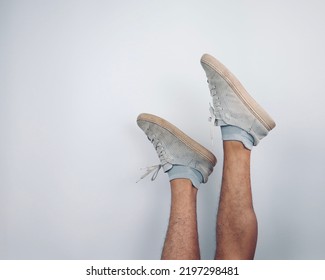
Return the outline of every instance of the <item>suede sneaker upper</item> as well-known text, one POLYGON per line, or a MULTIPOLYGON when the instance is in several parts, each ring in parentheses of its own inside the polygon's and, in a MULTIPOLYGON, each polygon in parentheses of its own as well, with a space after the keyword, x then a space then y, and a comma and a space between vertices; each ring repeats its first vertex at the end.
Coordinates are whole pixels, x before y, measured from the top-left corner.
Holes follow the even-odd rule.
POLYGON ((164 172, 168 172, 174 165, 181 165, 190 167, 200 172, 203 178, 203 182, 206 183, 210 174, 211 174, 216 163, 216 158, 211 152, 189 137, 176 127, 165 120, 154 115, 148 114, 140 114, 137 119, 137 124, 144 132, 152 143, 157 153, 160 160, 160 165, 155 166, 146 173, 142 178, 155 170, 153 180, 162 166, 164 172))
POLYGON ((263 138, 275 127, 275 123, 265 110, 250 96, 236 77, 221 63, 216 59, 210 55, 204 54, 201 59, 201 63, 207 77, 210 91, 213 101, 213 106, 210 107, 210 111, 212 116, 212 122, 216 125, 220 126, 229 125, 236 126, 248 132, 254 139, 254 145, 256 146, 262 138, 263 138))

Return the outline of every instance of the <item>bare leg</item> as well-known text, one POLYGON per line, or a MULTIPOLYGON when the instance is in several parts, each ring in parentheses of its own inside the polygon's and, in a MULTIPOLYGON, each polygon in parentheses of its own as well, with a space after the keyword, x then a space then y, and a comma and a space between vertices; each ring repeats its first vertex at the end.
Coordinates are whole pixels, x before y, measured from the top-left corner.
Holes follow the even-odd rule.
POLYGON ((254 257, 257 239, 257 222, 253 206, 250 179, 250 150, 244 148, 243 143, 235 141, 223 141, 224 151, 224 160, 222 184, 220 197, 219 208, 217 216, 217 242, 216 259, 253 259, 254 257))
POLYGON ((198 239, 197 221, 196 212, 196 205, 197 189, 193 187, 191 181, 187 179, 176 179, 171 181, 171 210, 169 224, 161 259, 173 259, 183 260, 194 259, 200 259, 200 253, 198 239))
POLYGON ((216 158, 212 153, 169 122, 157 116, 143 113, 138 116, 137 121, 138 125, 145 133, 156 150, 161 164, 147 170, 146 174, 140 178, 143 178, 155 170, 155 172, 152 177, 154 181, 161 167, 169 176, 171 188, 171 206, 169 223, 161 259, 200 259, 200 253, 198 241, 198 236, 196 210, 197 189, 201 183, 207 182, 209 176, 213 170, 216 163, 216 158))

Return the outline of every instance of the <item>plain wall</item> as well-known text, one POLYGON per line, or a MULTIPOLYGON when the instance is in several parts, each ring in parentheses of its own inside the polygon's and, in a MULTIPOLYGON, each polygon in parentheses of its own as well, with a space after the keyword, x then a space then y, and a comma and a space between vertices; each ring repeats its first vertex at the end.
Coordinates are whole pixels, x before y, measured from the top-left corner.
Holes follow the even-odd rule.
POLYGON ((161 173, 153 183, 149 178, 135 183, 144 172, 141 168, 159 163, 155 150, 136 124, 137 114, 144 112, 153 113, 170 121, 215 153, 218 159, 218 164, 208 183, 200 189, 198 199, 198 216, 202 259, 213 258, 215 247, 215 223, 220 187, 223 155, 219 128, 213 128, 214 141, 212 145, 208 120, 210 99, 205 74, 199 63, 202 53, 210 53, 223 62, 241 81, 249 92, 276 119, 277 127, 252 151, 252 183, 255 208, 259 223, 259 236, 256 259, 325 259, 325 202, 324 126, 325 20, 325 1, 259 1, 255 0, 199 1, 103 1, 0 1, 0 259, 159 259, 167 226, 170 204, 170 194, 167 175, 161 173))

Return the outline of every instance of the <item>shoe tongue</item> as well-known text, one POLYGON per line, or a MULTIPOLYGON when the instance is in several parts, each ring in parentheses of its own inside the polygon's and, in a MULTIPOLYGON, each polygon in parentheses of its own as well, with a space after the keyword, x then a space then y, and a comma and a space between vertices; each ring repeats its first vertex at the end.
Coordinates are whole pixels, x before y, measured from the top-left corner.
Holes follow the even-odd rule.
POLYGON ((172 164, 168 163, 167 163, 162 166, 162 167, 164 171, 164 172, 168 172, 173 166, 172 164))

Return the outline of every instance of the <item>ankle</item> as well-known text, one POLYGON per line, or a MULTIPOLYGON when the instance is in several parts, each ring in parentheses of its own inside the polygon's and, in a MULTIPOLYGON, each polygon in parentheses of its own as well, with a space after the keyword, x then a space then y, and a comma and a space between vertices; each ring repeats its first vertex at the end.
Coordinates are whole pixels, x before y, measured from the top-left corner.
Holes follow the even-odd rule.
POLYGON ((251 153, 251 150, 247 149, 242 142, 238 141, 223 141, 223 144, 224 154, 231 155, 238 157, 242 157, 245 156, 249 158, 251 153))
POLYGON ((242 142, 235 140, 224 140, 223 143, 223 147, 228 149, 235 150, 239 150, 237 151, 244 150, 248 150, 249 152, 251 151, 247 149, 242 142))
POLYGON ((178 178, 170 181, 171 189, 173 195, 179 195, 177 194, 183 195, 186 193, 190 195, 196 195, 198 190, 192 184, 191 180, 184 178, 178 178))

